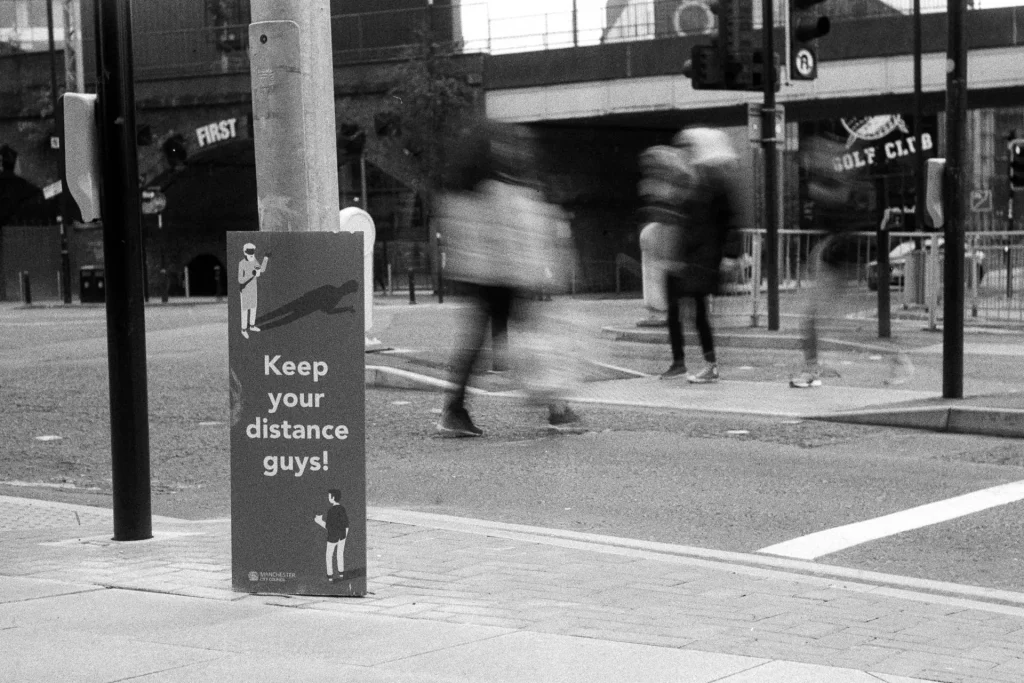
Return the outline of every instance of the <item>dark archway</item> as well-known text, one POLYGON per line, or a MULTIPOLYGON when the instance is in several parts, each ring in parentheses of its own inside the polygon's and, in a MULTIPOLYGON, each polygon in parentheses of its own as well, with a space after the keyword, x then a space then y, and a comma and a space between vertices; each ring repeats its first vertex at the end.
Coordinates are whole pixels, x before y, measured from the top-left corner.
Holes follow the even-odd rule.
POLYGON ((190 291, 191 296, 212 296, 223 295, 226 290, 226 273, 222 262, 216 257, 210 254, 200 254, 191 260, 188 264, 190 291))

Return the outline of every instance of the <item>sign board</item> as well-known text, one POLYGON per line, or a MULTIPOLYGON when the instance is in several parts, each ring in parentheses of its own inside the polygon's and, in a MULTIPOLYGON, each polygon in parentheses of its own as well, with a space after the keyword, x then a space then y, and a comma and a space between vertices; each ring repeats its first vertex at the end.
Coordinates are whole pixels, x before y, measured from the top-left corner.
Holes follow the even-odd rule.
POLYGON ((360 596, 366 594, 366 533, 364 404, 363 235, 323 232, 229 232, 227 238, 229 327, 232 560, 232 585, 237 591, 313 595, 360 596))
POLYGON ((51 199, 59 195, 63 192, 63 182, 59 180, 45 186, 43 189, 43 195, 45 200, 51 199))
POLYGON ((809 47, 801 46, 793 50, 791 62, 790 77, 793 80, 813 80, 817 78, 817 61, 816 52, 809 47))
POLYGON ((141 205, 141 210, 143 214, 156 214, 161 212, 167 207, 167 199, 165 194, 158 190, 143 190, 141 193, 142 204, 141 205))
POLYGON ((991 189, 981 189, 979 190, 973 190, 970 194, 970 211, 978 213, 985 213, 993 211, 993 198, 991 189))
MULTIPOLYGON (((760 103, 748 103, 748 137, 750 142, 760 144, 762 141, 762 113, 763 105, 760 103)), ((775 129, 774 138, 776 142, 781 142, 785 140, 785 113, 783 105, 776 105, 775 110, 775 129)))

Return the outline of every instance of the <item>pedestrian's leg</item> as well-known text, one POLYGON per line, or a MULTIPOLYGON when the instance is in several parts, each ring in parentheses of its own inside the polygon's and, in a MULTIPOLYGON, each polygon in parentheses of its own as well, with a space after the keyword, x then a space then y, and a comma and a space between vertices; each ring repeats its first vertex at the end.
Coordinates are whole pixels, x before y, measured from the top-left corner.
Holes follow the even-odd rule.
POLYGON ((822 254, 829 245, 830 238, 825 238, 812 250, 809 260, 816 281, 810 290, 801 322, 801 346, 803 354, 803 367, 801 371, 790 378, 790 386, 796 388, 809 388, 821 385, 818 351, 817 318, 819 311, 835 295, 832 268, 822 260, 822 254))
POLYGON ((457 341, 451 362, 450 380, 454 386, 448 393, 445 407, 456 407, 460 409, 464 407, 466 389, 483 345, 488 321, 488 305, 484 291, 478 287, 474 293, 474 300, 464 319, 462 332, 457 341))
POLYGON ((483 345, 489 317, 489 306, 485 287, 475 286, 473 305, 466 312, 462 332, 456 343, 451 362, 450 379, 452 387, 447 390, 441 418, 436 426, 437 431, 444 435, 455 436, 480 436, 483 432, 473 424, 465 407, 466 390, 483 345))
POLYGON ((713 337, 709 319, 706 297, 701 295, 692 296, 695 312, 695 325, 697 329, 702 350, 706 365, 698 374, 688 376, 688 382, 696 384, 715 383, 719 378, 713 341, 713 337))
POLYGON ((344 554, 345 545, 347 539, 341 539, 336 545, 336 550, 337 566, 339 577, 343 577, 345 571, 344 554))
POLYGON ((333 577, 334 563, 333 559, 335 551, 336 543, 327 542, 326 547, 326 574, 329 579, 333 577))
POLYGON ((716 357, 714 347, 713 337, 706 297, 697 295, 693 297, 695 308, 695 322, 705 361, 712 365, 716 363, 716 357))
POLYGON ((512 314, 512 304, 513 294, 511 289, 502 287, 490 288, 488 302, 491 326, 492 350, 492 369, 496 372, 507 370, 508 323, 512 314))
POLYGON ((670 345, 672 356, 672 363, 669 369, 660 376, 664 379, 685 376, 686 372, 684 350, 684 344, 682 324, 682 317, 680 312, 681 298, 678 292, 679 286, 679 279, 671 275, 666 275, 667 324, 669 333, 670 345))

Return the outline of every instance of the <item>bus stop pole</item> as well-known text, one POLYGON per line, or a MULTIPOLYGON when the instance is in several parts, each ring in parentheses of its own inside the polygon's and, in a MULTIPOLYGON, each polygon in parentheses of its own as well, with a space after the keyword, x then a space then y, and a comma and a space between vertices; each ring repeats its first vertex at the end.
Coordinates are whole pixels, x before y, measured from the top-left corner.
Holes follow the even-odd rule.
POLYGON ((99 0, 96 5, 97 81, 98 87, 97 114, 101 155, 101 214, 103 219, 111 426, 114 541, 144 540, 152 537, 151 494, 143 270, 142 265, 141 197, 139 188, 135 126, 135 99, 133 78, 130 0, 99 0))

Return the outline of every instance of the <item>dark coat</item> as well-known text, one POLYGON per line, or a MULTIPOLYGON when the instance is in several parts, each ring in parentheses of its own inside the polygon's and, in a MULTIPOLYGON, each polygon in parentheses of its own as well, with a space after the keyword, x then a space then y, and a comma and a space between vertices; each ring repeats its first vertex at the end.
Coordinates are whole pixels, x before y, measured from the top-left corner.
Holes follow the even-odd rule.
POLYGON ((727 162, 708 162, 693 166, 692 183, 682 207, 678 240, 672 260, 675 264, 670 273, 679 279, 678 292, 685 295, 706 295, 719 293, 720 264, 723 257, 738 258, 742 249, 741 237, 736 229, 737 219, 736 193, 734 187, 736 170, 735 164, 727 162))

